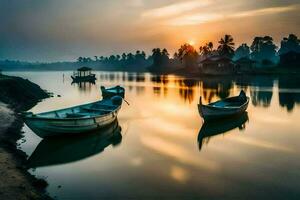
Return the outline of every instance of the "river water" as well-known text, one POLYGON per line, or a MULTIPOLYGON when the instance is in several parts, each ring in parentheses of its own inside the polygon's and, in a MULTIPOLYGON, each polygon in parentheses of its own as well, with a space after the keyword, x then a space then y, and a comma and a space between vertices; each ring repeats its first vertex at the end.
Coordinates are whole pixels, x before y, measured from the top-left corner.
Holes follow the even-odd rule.
POLYGON ((126 88, 126 99, 131 105, 123 104, 118 117, 118 124, 122 130, 117 133, 117 137, 111 137, 111 129, 98 134, 84 136, 79 139, 66 139, 58 141, 44 141, 33 133, 25 124, 23 128, 24 138, 19 141, 19 148, 26 152, 32 167, 28 171, 38 177, 46 179, 49 184, 47 191, 53 197, 59 199, 199 199, 266 199, 300 199, 300 193, 300 105, 300 79, 296 77, 246 77, 234 79, 226 78, 210 78, 194 80, 172 75, 164 76, 118 72, 96 72, 97 78, 96 84, 71 84, 71 72, 11 72, 7 74, 24 77, 38 84, 43 88, 53 93, 54 97, 44 100, 31 109, 32 112, 42 112, 95 101, 101 98, 99 87, 103 85, 108 87, 118 84, 126 88), (199 97, 206 103, 230 96, 239 94, 242 88, 251 99, 247 112, 238 118, 204 126, 197 108, 199 97))

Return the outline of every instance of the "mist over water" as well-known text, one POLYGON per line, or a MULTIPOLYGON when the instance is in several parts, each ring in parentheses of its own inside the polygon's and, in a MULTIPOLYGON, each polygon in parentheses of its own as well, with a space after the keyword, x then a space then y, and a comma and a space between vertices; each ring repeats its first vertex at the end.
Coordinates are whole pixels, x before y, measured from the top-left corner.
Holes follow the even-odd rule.
POLYGON ((300 127, 299 121, 300 113, 300 82, 298 77, 278 78, 255 77, 231 78, 214 78, 195 80, 172 75, 158 76, 146 73, 96 72, 97 80, 95 84, 72 84, 70 76, 73 72, 9 72, 9 74, 24 77, 38 84, 44 89, 54 93, 54 97, 43 101, 30 110, 34 112, 42 112, 95 101, 101 99, 100 86, 113 86, 118 84, 126 88, 126 99, 131 105, 123 104, 118 117, 118 124, 111 129, 78 139, 62 140, 60 142, 43 140, 37 136, 24 124, 24 138, 18 142, 20 147, 36 165, 29 171, 35 175, 46 178, 49 184, 47 190, 51 196, 59 199, 82 198, 90 199, 109 198, 126 198, 151 199, 155 198, 182 199, 202 198, 241 199, 249 198, 296 199, 300 194, 299 183, 300 127), (204 103, 239 94, 242 88, 251 99, 247 113, 236 119, 211 125, 204 125, 198 113, 197 104, 201 95, 204 103), (116 131, 120 125, 121 132, 116 131))

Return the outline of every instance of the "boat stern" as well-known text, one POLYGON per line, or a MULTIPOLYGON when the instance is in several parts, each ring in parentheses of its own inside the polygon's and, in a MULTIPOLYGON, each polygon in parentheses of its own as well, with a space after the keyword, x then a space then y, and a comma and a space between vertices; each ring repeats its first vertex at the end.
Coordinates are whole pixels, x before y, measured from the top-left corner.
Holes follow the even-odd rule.
POLYGON ((198 107, 198 110, 201 117, 203 118, 203 108, 202 101, 202 97, 200 96, 198 107))

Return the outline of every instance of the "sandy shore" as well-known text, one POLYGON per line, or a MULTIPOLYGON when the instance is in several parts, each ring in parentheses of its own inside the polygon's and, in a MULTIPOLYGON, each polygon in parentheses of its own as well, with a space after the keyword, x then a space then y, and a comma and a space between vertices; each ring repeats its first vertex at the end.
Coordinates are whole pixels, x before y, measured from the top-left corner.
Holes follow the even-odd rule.
POLYGON ((10 200, 49 199, 51 198, 45 193, 45 189, 47 186, 47 181, 40 179, 38 179, 29 173, 25 165, 27 158, 26 154, 20 150, 17 149, 17 141, 22 137, 21 130, 23 126, 23 121, 17 113, 30 108, 43 98, 50 96, 37 85, 27 80, 21 78, 1 75, 0 78, 0 178, 0 199, 10 200))
POLYGON ((16 149, 16 144, 17 138, 21 137, 20 132, 23 124, 21 119, 10 109, 8 105, 0 102, 0 173, 1 177, 0 182, 0 199, 12 200, 19 199, 17 200, 38 199, 49 199, 49 198, 44 191, 47 184, 44 180, 37 179, 28 173, 24 164, 26 160, 26 155, 21 151, 16 149))

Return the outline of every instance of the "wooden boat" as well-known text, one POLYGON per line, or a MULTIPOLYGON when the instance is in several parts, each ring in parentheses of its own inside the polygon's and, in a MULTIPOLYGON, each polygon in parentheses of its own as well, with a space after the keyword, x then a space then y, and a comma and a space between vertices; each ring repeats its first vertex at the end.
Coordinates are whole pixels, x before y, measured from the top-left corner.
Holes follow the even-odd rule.
POLYGON ((122 87, 118 85, 117 86, 109 88, 106 88, 103 86, 100 87, 102 94, 103 99, 110 98, 113 96, 116 96, 117 95, 122 97, 123 99, 125 94, 125 89, 122 87))
POLYGON ((110 99, 103 100, 92 103, 81 105, 63 109, 47 112, 42 113, 34 114, 32 112, 24 114, 24 120, 27 125, 31 129, 39 136, 43 138, 55 136, 67 135, 71 135, 83 133, 97 130, 106 126, 110 124, 116 120, 118 112, 121 107, 123 99, 119 96, 115 96, 110 99))
POLYGON ((96 78, 96 75, 92 73, 91 72, 92 69, 88 67, 82 67, 76 70, 78 71, 76 73, 75 71, 71 77, 73 82, 95 82, 96 78))
POLYGON ((82 77, 74 75, 76 76, 71 75, 73 76, 71 76, 72 80, 72 82, 95 82, 96 80, 96 76, 95 74, 92 74, 82 77))
POLYGON ((198 105, 198 109, 201 116, 204 120, 209 121, 207 120, 212 120, 229 117, 231 116, 238 115, 246 111, 247 108, 249 103, 249 96, 248 98, 243 90, 242 90, 238 96, 226 98, 227 99, 217 101, 213 103, 211 103, 207 105, 203 105, 202 102, 201 97, 198 105))
POLYGON ((86 134, 82 134, 71 137, 55 137, 43 139, 38 145, 27 161, 27 167, 32 168, 70 163, 78 161, 103 152, 105 148, 111 145, 116 146, 121 143, 122 139, 121 128, 116 120, 110 125, 100 130, 86 134))
POLYGON ((223 134, 227 133, 232 130, 237 128, 241 130, 245 129, 245 123, 249 120, 247 112, 245 112, 240 115, 220 120, 212 121, 205 121, 200 130, 198 136, 198 141, 199 149, 200 151, 204 143, 208 143, 211 137, 221 134, 223 134))

